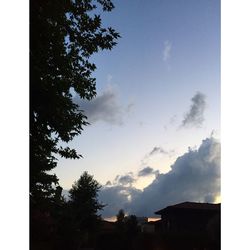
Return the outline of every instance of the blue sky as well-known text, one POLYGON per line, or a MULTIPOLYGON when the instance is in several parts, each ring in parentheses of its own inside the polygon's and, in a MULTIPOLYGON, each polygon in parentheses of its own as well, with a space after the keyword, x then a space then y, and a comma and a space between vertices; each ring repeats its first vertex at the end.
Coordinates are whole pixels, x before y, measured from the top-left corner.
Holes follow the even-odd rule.
MULTIPOLYGON (((220 2, 215 0, 170 0, 142 1, 113 1, 116 7, 112 12, 103 15, 103 24, 114 27, 122 35, 113 51, 105 51, 94 55, 91 59, 97 66, 94 76, 96 77, 97 97, 90 103, 77 102, 86 110, 91 125, 85 128, 81 136, 76 137, 70 145, 85 157, 80 160, 70 160, 60 159, 55 172, 60 179, 60 183, 64 189, 70 188, 73 182, 79 178, 83 171, 87 171, 91 174, 103 185, 108 181, 113 182, 117 175, 125 175, 132 172, 133 176, 148 165, 161 173, 167 173, 177 158, 187 152, 189 147, 194 149, 200 146, 203 139, 210 137, 212 133, 216 138, 220 140, 220 2), (149 156, 155 147, 161 148, 165 152, 149 156), (185 118, 188 122, 184 127, 185 118)), ((135 188, 142 189, 148 186, 156 177, 152 175, 133 183, 135 188)))
MULTIPOLYGON (((250 121, 246 115, 249 111, 249 61, 250 51, 249 47, 250 37, 247 32, 249 21, 249 1, 228 1, 224 0, 222 4, 222 121, 222 141, 223 145, 222 158, 222 168, 223 180, 222 184, 223 202, 222 242, 226 249, 239 246, 239 241, 243 247, 249 245, 247 229, 242 222, 249 219, 249 203, 245 201, 248 196, 249 184, 249 175, 248 158, 249 152, 248 142, 250 121), (238 220, 231 221, 231 216, 238 207, 239 202, 244 202, 238 220), (243 228, 240 235, 231 230, 232 223, 234 228, 243 228)), ((28 88, 29 77, 28 70, 29 63, 28 58, 29 31, 28 26, 28 3, 8 1, 3 1, 3 9, 10 10, 15 18, 9 19, 9 11, 3 12, 1 16, 4 20, 8 19, 8 26, 3 20, 2 31, 8 35, 8 39, 1 39, 2 48, 11 48, 2 50, 3 66, 1 77, 6 84, 2 85, 4 93, 12 93, 13 103, 9 99, 9 95, 3 95, 1 99, 3 108, 8 103, 8 109, 2 109, 6 122, 1 123, 2 131, 13 131, 10 133, 2 133, 3 150, 2 161, 7 167, 10 163, 10 158, 12 166, 19 166, 21 161, 23 166, 29 166, 28 148, 29 146, 27 134, 29 129, 28 118, 29 103, 28 88), (10 110, 16 110, 17 102, 19 109, 24 112, 16 112, 15 117, 10 110), (15 146, 20 149, 15 151, 15 155, 13 159, 13 141, 15 141, 15 146), (21 66, 15 68, 15 74, 13 74, 13 57, 17 65, 21 66), (23 78, 23 84, 16 84, 13 93, 13 82, 20 83, 23 78), (20 122, 18 127, 16 122, 17 118, 20 122), (17 34, 19 37, 18 44, 16 40, 17 34), (27 133, 23 132, 26 128, 27 133), (19 18, 17 23, 16 18, 19 18)), ((18 242, 18 247, 22 244, 28 247, 28 243, 25 231, 25 224, 28 233, 28 210, 29 202, 24 202, 28 192, 28 169, 18 167, 14 169, 15 175, 12 167, 4 168, 2 186, 8 186, 9 192, 3 192, 4 200, 10 205, 13 201, 13 197, 10 193, 16 194, 16 187, 9 186, 9 179, 5 176, 12 176, 12 180, 17 184, 24 197, 20 196, 22 200, 19 204, 19 213, 11 213, 11 217, 16 216, 15 221, 20 222, 12 225, 7 215, 3 217, 2 223, 8 227, 16 227, 18 232, 22 232, 17 235, 18 241, 12 242, 13 234, 6 235, 1 243, 5 246, 10 243, 18 242)), ((210 91, 214 101, 209 101, 203 126, 218 127, 219 106, 215 103, 219 102, 219 85, 208 80, 210 91), (207 113, 211 108, 210 117, 207 113), (214 126, 206 124, 213 122, 214 126), (215 89, 214 93, 211 88, 215 89)), ((76 180, 79 176, 75 165, 77 161, 60 162, 56 170, 60 179, 60 183, 65 186, 66 181, 70 176, 70 171, 75 171, 75 175, 71 178, 76 180)), ((82 149, 85 158, 79 165, 83 171, 88 167, 89 172, 96 173, 86 161, 87 140, 82 149)), ((81 138, 77 138, 77 142, 84 141, 90 129, 88 126, 81 138)), ((99 91, 105 86, 104 78, 97 81, 99 91)), ((15 207, 14 202, 12 206, 2 207, 4 215, 10 213, 10 207, 15 207)), ((111 61, 109 56, 113 56, 114 50, 106 55, 106 63, 111 61)), ((102 126, 94 123, 92 133, 88 138, 94 135, 97 130, 94 126, 102 126)), ((218 40, 216 33, 210 32, 210 38, 218 40)), ((211 49, 211 56, 219 59, 219 55, 211 49)), ((205 6, 209 3, 217 3, 210 1, 197 1, 205 6)), ((192 147, 192 141, 185 142, 184 149, 186 144, 192 147)), ((100 70, 108 65, 98 65, 100 70)), ((217 4, 213 4, 214 8, 218 13, 217 4)), ((186 134, 190 134, 194 131, 186 130, 186 134)), ((111 15, 119 10, 116 8, 111 15)), ((213 29, 219 29, 214 24, 213 29)), ((123 92, 121 96, 126 101, 123 92)), ((202 134, 207 137, 207 132, 202 134)), ((215 67, 217 73, 220 71, 215 67)), ((215 60, 212 66, 218 61, 215 60)), ((185 100, 188 106, 189 101, 185 100)), ((215 75, 211 73, 209 77, 215 75)), ((204 75, 204 79, 209 76, 204 75)), ((199 83, 204 85, 204 81, 199 83)), ((174 60, 174 54, 171 59, 174 60)))

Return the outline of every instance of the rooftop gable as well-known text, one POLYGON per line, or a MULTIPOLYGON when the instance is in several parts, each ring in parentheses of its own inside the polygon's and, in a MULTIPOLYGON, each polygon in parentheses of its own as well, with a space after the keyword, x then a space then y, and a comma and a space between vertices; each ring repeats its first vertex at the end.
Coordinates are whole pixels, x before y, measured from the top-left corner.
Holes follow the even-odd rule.
POLYGON ((167 207, 155 212, 155 214, 159 214, 160 215, 167 212, 168 211, 174 209, 184 209, 201 210, 218 210, 219 212, 221 204, 206 203, 190 202, 182 202, 184 203, 174 204, 176 205, 167 206, 167 207))

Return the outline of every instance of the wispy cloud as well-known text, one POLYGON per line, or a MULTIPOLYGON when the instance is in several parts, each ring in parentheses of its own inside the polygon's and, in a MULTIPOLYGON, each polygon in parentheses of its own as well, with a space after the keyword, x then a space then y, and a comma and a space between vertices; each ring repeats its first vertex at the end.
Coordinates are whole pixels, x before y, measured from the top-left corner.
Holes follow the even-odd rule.
POLYGON ((191 101, 192 103, 189 110, 185 115, 181 125, 183 127, 201 127, 202 123, 203 125, 204 117, 204 112, 206 105, 205 95, 199 92, 198 92, 192 97, 191 101))
POLYGON ((171 117, 169 121, 170 125, 174 125, 175 124, 177 119, 177 115, 175 115, 171 117))
POLYGON ((134 105, 133 103, 130 103, 125 106, 121 104, 121 101, 120 101, 117 93, 112 85, 109 85, 107 89, 102 93, 92 100, 90 101, 84 101, 79 98, 77 95, 74 99, 75 103, 79 104, 79 109, 84 111, 88 119, 88 120, 91 124, 95 123, 99 121, 102 121, 109 124, 116 125, 122 125, 124 122, 124 116, 130 112, 134 105))
POLYGON ((150 152, 145 155, 141 161, 141 165, 147 165, 149 161, 155 157, 158 157, 164 155, 169 155, 170 157, 174 154, 174 150, 171 150, 167 151, 161 147, 159 146, 155 146, 150 152))
POLYGON ((166 152, 163 148, 159 147, 154 147, 150 153, 149 152, 149 156, 152 156, 156 154, 167 154, 167 150, 166 152))
POLYGON ((172 50, 172 43, 171 45, 170 41, 166 40, 164 43, 163 56, 163 60, 166 61, 170 58, 171 48, 172 50))

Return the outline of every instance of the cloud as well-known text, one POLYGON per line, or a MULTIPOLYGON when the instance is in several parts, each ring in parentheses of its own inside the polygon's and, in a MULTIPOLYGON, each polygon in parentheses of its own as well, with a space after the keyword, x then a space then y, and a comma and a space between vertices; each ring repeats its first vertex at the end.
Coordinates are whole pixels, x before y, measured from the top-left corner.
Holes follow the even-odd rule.
POLYGON ((138 175, 139 177, 152 175, 154 174, 158 175, 156 174, 159 174, 159 171, 158 170, 154 170, 154 169, 148 166, 144 168, 138 172, 138 175))
MULTIPOLYGON (((119 185, 111 187, 107 187, 101 191, 100 197, 102 197, 102 202, 109 204, 103 211, 103 216, 110 216, 115 215, 120 208, 124 208, 126 212, 134 214, 138 216, 153 216, 154 212, 169 205, 185 201, 208 202, 214 202, 217 196, 220 195, 220 143, 212 137, 202 140, 202 143, 198 149, 193 149, 189 148, 188 152, 178 158, 172 166, 170 171, 165 174, 158 174, 153 182, 142 191, 138 190, 131 186, 130 187, 126 187, 119 185), (113 208, 116 208, 115 214, 113 208)), ((152 169, 148 168, 142 172, 152 172, 152 169)))
POLYGON ((64 189, 62 191, 62 195, 65 199, 67 202, 69 199, 69 191, 64 189))
POLYGON ((167 155, 172 156, 174 152, 174 150, 171 150, 167 151, 163 149, 163 148, 159 146, 155 146, 150 152, 145 155, 141 161, 141 165, 147 165, 152 158, 163 155, 167 155))
POLYGON ((170 58, 170 54, 172 46, 172 45, 168 40, 164 42, 163 58, 164 61, 166 61, 170 58))
POLYGON ((111 181, 107 181, 105 185, 108 186, 112 185, 111 181))
POLYGON ((149 154, 149 156, 152 156, 156 154, 167 154, 167 153, 163 148, 159 147, 154 147, 153 149, 149 154))
POLYGON ((110 85, 104 92, 95 98, 90 101, 87 101, 80 99, 79 95, 74 98, 74 102, 78 104, 80 110, 83 110, 87 117, 89 122, 92 124, 97 122, 100 121, 113 125, 121 125, 125 122, 123 122, 124 116, 130 112, 133 105, 132 103, 131 103, 126 106, 124 106, 121 104, 117 94, 112 86, 110 85))
POLYGON ((177 116, 175 115, 171 117, 169 121, 170 124, 173 125, 176 123, 177 116))
POLYGON ((145 188, 143 192, 131 205, 131 209, 134 213, 139 214, 145 213, 148 215, 152 215, 154 211, 175 203, 187 201, 213 202, 218 194, 220 193, 220 144, 213 137, 208 139, 204 140, 198 150, 190 150, 185 154, 177 159, 175 163, 171 167, 171 171, 165 174, 159 174, 153 182, 152 184, 145 188))
POLYGON ((106 205, 104 209, 101 213, 103 217, 108 217, 115 216, 118 212, 121 209, 125 209, 123 210, 128 211, 131 203, 137 196, 141 194, 142 191, 137 189, 133 187, 127 187, 119 185, 108 187, 104 186, 101 190, 99 196, 99 201, 106 205))
POLYGON ((133 109, 135 105, 134 103, 129 103, 126 108, 127 113, 130 113, 133 109))
POLYGON ((133 177, 133 173, 131 172, 125 175, 119 176, 120 175, 116 176, 115 181, 116 184, 123 185, 130 185, 136 181, 136 178, 133 177))
POLYGON ((189 126, 200 127, 202 124, 204 120, 204 116, 203 118, 205 108, 206 106, 205 95, 199 92, 198 92, 191 98, 192 103, 190 107, 190 109, 185 115, 181 126, 185 127, 189 126))

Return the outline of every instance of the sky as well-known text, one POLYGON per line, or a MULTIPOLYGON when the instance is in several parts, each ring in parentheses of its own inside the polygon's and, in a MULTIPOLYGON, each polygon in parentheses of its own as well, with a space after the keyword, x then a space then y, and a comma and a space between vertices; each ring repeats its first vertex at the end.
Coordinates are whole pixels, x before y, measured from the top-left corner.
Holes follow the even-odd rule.
MULTIPOLYGON (((221 126, 222 154, 222 223, 222 249, 243 249, 249 246, 247 223, 242 223, 249 220, 250 204, 247 200, 250 188, 249 175, 249 148, 248 143, 250 136, 250 126, 249 111, 249 87, 250 77, 249 73, 250 41, 249 33, 247 32, 250 21, 249 10, 249 1, 242 0, 236 1, 223 0, 222 5, 222 65, 221 69, 222 81, 222 121, 221 126), (231 220, 232 216, 238 208, 240 203, 245 205, 241 207, 241 212, 237 214, 237 220, 231 220), (231 230, 232 227, 242 229, 240 234, 235 234, 235 230, 231 230)), ((12 101, 9 94, 4 94, 0 100, 3 108, 8 102, 8 108, 2 109, 2 115, 7 122, 1 122, 1 128, 2 134, 1 141, 3 145, 2 150, 2 165, 8 166, 3 169, 1 183, 4 188, 8 187, 8 192, 2 192, 3 199, 8 206, 1 206, 1 224, 9 231, 1 241, 2 248, 11 244, 20 248, 20 244, 27 248, 29 244, 28 236, 29 228, 29 201, 28 197, 29 189, 29 167, 12 167, 13 166, 29 166, 29 155, 28 151, 29 145, 29 122, 27 118, 29 114, 29 47, 29 17, 28 13, 29 9, 28 2, 18 1, 2 1, 1 9, 6 9, 1 16, 2 32, 8 35, 8 39, 1 39, 2 55, 2 69, 1 80, 7 84, 2 84, 3 93, 11 93, 12 101), (19 65, 13 75, 13 58, 15 58, 15 65, 19 65), (17 240, 13 242, 13 228, 19 233, 15 235, 17 240), (16 199, 20 199, 17 212, 16 208, 16 199), (13 157, 13 141, 15 145, 15 157, 13 157), (15 185, 10 185, 9 175, 15 185), (9 18, 10 11, 15 18, 9 18), (19 195, 15 195, 18 185, 19 195), (10 214, 12 221, 5 215, 10 214), (19 112, 9 112, 17 110, 17 102, 19 112), (17 44, 16 36, 20 37, 17 44), (8 20, 8 25, 5 25, 5 20, 8 20), (12 90, 15 85, 15 91, 12 90)), ((78 178, 81 171, 87 168, 86 158, 91 156, 84 153, 87 146, 87 141, 82 151, 85 157, 79 172, 69 180, 67 185, 65 180, 67 179, 66 173, 74 170, 76 161, 72 161, 67 164, 61 161, 56 169, 60 178, 61 186, 70 186, 72 181, 78 178), (68 170, 63 174, 63 167, 68 170)), ((125 34, 115 49, 105 55, 107 65, 103 64, 98 64, 98 72, 102 67, 106 67, 125 38, 125 34)), ((206 113, 213 106, 215 111, 219 118, 219 106, 207 99, 206 113)), ((210 82, 215 90, 210 92, 217 96, 215 100, 219 101, 219 85, 215 86, 215 82, 210 82)), ((192 146, 196 144, 201 145, 201 141, 193 143, 189 141, 183 146, 185 153, 189 152, 186 145, 192 146)), ((189 106, 185 106, 178 115, 180 120, 189 106)), ((116 9, 109 15, 118 16, 117 11, 120 9, 116 1, 116 9)), ((211 50, 211 54, 217 58, 211 66, 219 61, 219 55, 211 50)), ((101 80, 97 80, 97 85, 106 84, 106 76, 101 80)), ((213 120, 206 115, 203 126, 207 126, 207 122, 213 120)), ((198 4, 216 3, 216 2, 200 0, 198 4)), ((162 45, 159 45, 159 63, 161 59, 162 45)), ((87 136, 90 126, 83 133, 83 139, 87 136)), ((218 37, 217 32, 210 32, 210 36, 218 37)), ((88 166, 88 171, 93 173, 94 166, 88 166)), ((168 105, 164 110, 172 114, 168 105)), ((186 103, 191 104, 191 93, 186 103)), ((215 126, 208 127, 219 127, 218 118, 215 126)), ((120 27, 124 33, 126 26, 120 27)), ((103 86, 97 86, 99 90, 103 90, 103 86)), ((173 61, 176 50, 171 56, 173 61)), ((175 137, 177 137, 179 131, 175 131, 175 137)), ((208 131, 204 136, 201 140, 208 136, 208 131)), ((193 132, 186 129, 186 134, 193 132)), ((116 18, 115 23, 122 21, 116 18)), ((166 141, 172 133, 168 133, 166 141)), ((116 170, 121 175, 124 172, 116 170)), ((193 16, 199 14, 193 12, 193 16)), ((192 81, 187 83, 191 86, 192 81)), ((120 92, 121 97, 125 94, 120 92)), ((109 69, 109 74, 113 70, 109 69)), ((119 88, 123 87, 120 83, 119 88)), ((194 91, 201 88, 197 87, 194 91)), ((219 28, 214 26, 215 30, 219 28)), ((169 31, 164 28, 165 32, 169 31)))
POLYGON ((134 213, 140 216, 153 216, 154 212, 168 205, 184 201, 219 202, 220 192, 220 2, 215 0, 160 0, 152 1, 133 0, 129 1, 114 1, 115 8, 112 12, 102 15, 104 25, 113 27, 122 35, 113 51, 103 51, 90 58, 98 67, 94 74, 96 78, 97 96, 90 102, 83 102, 76 95, 73 100, 85 110, 91 125, 85 127, 84 132, 69 144, 84 156, 79 160, 59 159, 58 166, 54 171, 59 178, 60 185, 67 191, 85 170, 103 186, 99 196, 101 201, 107 205, 102 214, 107 217, 115 215, 121 207, 128 213, 134 213))

